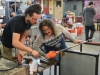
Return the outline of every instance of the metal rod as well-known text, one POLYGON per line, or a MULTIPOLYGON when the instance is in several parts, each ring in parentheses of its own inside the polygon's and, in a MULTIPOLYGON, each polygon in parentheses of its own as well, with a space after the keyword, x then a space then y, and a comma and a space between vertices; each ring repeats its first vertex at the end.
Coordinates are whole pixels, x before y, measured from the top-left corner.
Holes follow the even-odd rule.
MULTIPOLYGON (((62 52, 66 50, 70 49, 79 45, 81 45, 88 42, 89 40, 93 40, 94 39, 90 39, 86 41, 81 42, 83 43, 76 44, 70 47, 63 49, 60 50, 60 52, 62 52)), ((45 59, 41 59, 41 58, 45 56, 39 55, 39 57, 41 60, 47 61, 49 59, 43 58, 45 59)), ((29 53, 27 56, 31 56, 33 55, 29 53)), ((37 59, 38 59, 38 58, 34 58, 37 59)), ((29 57, 29 59, 30 59, 30 58, 29 57)))
POLYGON ((15 14, 16 12, 16 3, 17 5, 16 0, 15 1, 15 14))
POLYGON ((49 75, 51 75, 51 66, 50 69, 49 75))
POLYGON ((76 44, 70 47, 60 50, 60 52, 63 52, 64 51, 72 48, 82 44, 87 42, 89 41, 83 41, 82 43, 76 44))
POLYGON ((82 43, 80 46, 80 52, 82 52, 82 43))

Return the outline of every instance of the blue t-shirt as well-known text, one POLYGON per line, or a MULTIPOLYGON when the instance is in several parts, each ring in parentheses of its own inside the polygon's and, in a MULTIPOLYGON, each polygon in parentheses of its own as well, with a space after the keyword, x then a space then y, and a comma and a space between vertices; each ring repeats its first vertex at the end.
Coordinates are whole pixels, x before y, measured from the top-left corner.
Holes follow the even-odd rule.
POLYGON ((63 16, 63 18, 66 18, 67 14, 66 12, 63 16))
MULTIPOLYGON (((23 10, 18 9, 16 12, 16 16, 17 15, 23 14, 22 11, 23 10)), ((11 13, 16 11, 12 11, 10 12, 10 16, 13 17, 11 14, 13 14, 11 13)))
POLYGON ((17 15, 22 14, 22 10, 18 9, 16 12, 17 15))
POLYGON ((60 34, 60 35, 53 39, 49 41, 42 44, 43 47, 44 45, 45 51, 43 52, 47 53, 52 50, 55 51, 67 48, 67 47, 63 38, 62 39, 63 34, 60 34))
MULTIPOLYGON (((63 34, 64 33, 61 34, 55 38, 49 41, 42 44, 43 47, 44 45, 44 52, 47 53, 50 51, 53 51, 51 50, 55 51, 67 48, 67 47, 63 38, 62 39, 63 34)), ((54 60, 59 60, 58 54, 55 58, 52 59, 54 60)))

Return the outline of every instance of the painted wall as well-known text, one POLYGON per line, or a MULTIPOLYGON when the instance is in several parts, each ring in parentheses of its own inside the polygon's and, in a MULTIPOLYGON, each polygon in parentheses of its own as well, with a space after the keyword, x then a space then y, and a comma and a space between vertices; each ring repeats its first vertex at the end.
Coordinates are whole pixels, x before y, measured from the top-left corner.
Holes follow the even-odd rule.
MULTIPOLYGON (((61 20, 63 11, 63 0, 58 0, 57 1, 61 1, 61 6, 58 5, 57 7, 56 1, 56 0, 49 0, 49 14, 46 16, 49 17, 52 19, 57 19, 61 20)), ((59 3, 58 2, 58 4, 59 4, 59 3)))
MULTIPOLYGON (((46 0, 49 1, 49 7, 48 5, 49 13, 50 14, 46 14, 47 16, 47 18, 54 19, 61 19, 62 18, 63 10, 63 0, 57 0, 57 1, 61 1, 61 7, 57 6, 56 7, 56 0, 46 0)), ((44 2, 45 1, 41 0, 41 5, 43 9, 42 10, 46 11, 44 8, 44 2)), ((34 1, 35 1, 36 0, 34 0, 34 1)))
MULTIPOLYGON (((100 1, 93 1, 95 5, 94 6, 95 9, 97 13, 95 16, 95 19, 100 19, 100 1)), ((88 7, 87 6, 89 2, 90 1, 85 1, 84 6, 84 7, 88 7)))
POLYGON ((73 13, 74 11, 77 17, 82 11, 83 7, 83 2, 81 1, 66 1, 64 2, 63 3, 64 7, 63 5, 64 9, 63 7, 63 12, 66 12, 68 10, 72 11, 73 13))

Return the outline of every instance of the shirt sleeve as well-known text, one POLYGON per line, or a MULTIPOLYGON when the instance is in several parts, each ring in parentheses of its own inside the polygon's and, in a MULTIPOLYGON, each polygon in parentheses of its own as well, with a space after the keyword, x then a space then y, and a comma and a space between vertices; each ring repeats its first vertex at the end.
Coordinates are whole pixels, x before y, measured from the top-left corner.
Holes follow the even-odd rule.
POLYGON ((18 21, 13 21, 11 26, 12 32, 18 33, 22 33, 21 32, 23 28, 21 27, 23 27, 22 22, 18 21))
POLYGON ((33 46, 33 50, 34 49, 38 51, 40 55, 45 56, 45 54, 40 48, 43 43, 42 41, 43 41, 41 34, 40 36, 39 34, 34 42, 33 46))
POLYGON ((94 8, 92 8, 93 10, 92 11, 94 16, 96 13, 96 12, 94 8))
POLYGON ((75 40, 67 29, 66 30, 63 26, 59 25, 60 28, 66 37, 72 41, 76 41, 75 40))

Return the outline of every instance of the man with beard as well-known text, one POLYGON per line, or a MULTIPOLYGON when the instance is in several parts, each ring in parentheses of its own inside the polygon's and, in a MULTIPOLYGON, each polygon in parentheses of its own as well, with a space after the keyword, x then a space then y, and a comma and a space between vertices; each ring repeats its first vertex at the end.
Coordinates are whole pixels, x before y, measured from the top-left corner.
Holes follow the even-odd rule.
POLYGON ((23 58, 23 56, 24 56, 22 51, 30 52, 34 57, 38 57, 39 55, 39 53, 37 51, 30 48, 24 45, 25 39, 28 32, 28 31, 32 25, 36 24, 38 19, 42 16, 40 16, 41 14, 41 6, 38 4, 33 4, 35 5, 31 5, 25 12, 25 15, 19 15, 12 18, 7 22, 3 32, 1 40, 2 44, 1 52, 3 57, 7 57, 6 58, 14 60, 14 57, 12 55, 12 49, 17 48, 18 50, 17 57, 20 64, 23 58))

